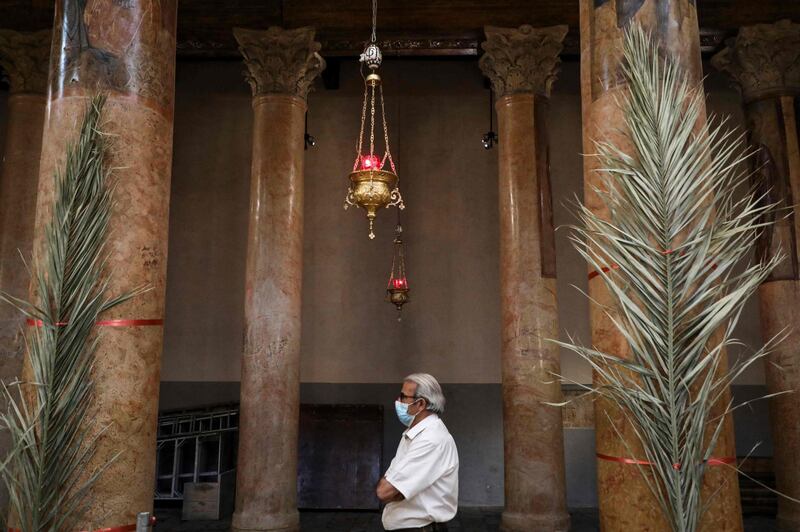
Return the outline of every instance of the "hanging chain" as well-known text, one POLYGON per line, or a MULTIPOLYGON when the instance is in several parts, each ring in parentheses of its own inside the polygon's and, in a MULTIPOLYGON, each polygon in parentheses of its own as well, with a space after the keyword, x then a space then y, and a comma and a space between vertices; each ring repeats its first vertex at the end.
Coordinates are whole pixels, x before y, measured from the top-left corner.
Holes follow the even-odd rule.
MULTIPOLYGON (((393 253, 391 270, 389 282, 389 288, 392 288, 392 280, 399 277, 395 275, 396 266, 397 254, 398 253, 393 253)), ((395 239, 394 245, 397 246, 396 241, 395 239)))
POLYGON ((393 240, 394 248, 390 278, 390 288, 392 279, 401 279, 405 277, 404 256, 403 250, 402 235, 403 230, 398 217, 398 222, 395 231, 395 239, 393 240))
POLYGON ((391 153, 389 143, 388 132, 388 128, 385 116, 385 109, 383 91, 381 85, 380 90, 381 117, 383 126, 384 134, 385 147, 386 151, 382 163, 388 158, 392 172, 396 174, 396 170, 391 153))
POLYGON ((376 42, 376 36, 377 14, 377 0, 372 0, 372 27, 371 42, 374 43, 376 42))
MULTIPOLYGON (((398 272, 401 279, 406 279, 404 249, 402 238, 399 233, 398 238, 400 241, 398 244, 398 255, 399 261, 398 272)), ((402 229, 400 226, 400 233, 402 233, 402 229)))
POLYGON ((371 85, 370 111, 371 115, 370 132, 370 158, 372 158, 374 154, 374 137, 375 115, 375 85, 371 85))
POLYGON ((403 229, 402 230, 401 211, 402 209, 398 208, 394 210, 396 210, 397 218, 396 227, 396 231, 399 231, 401 234, 403 229))
POLYGON ((358 168, 360 161, 363 142, 366 115, 368 92, 368 88, 365 84, 365 91, 362 109, 361 118, 360 131, 357 143, 357 151, 353 169, 354 173, 358 168))

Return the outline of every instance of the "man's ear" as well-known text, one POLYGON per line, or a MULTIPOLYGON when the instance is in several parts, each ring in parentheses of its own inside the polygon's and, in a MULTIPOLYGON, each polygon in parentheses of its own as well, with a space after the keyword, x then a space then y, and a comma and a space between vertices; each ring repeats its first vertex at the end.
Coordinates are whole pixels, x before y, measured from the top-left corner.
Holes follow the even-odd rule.
POLYGON ((419 403, 416 403, 419 405, 419 409, 417 413, 420 413, 426 410, 427 410, 428 403, 427 399, 421 397, 419 403))

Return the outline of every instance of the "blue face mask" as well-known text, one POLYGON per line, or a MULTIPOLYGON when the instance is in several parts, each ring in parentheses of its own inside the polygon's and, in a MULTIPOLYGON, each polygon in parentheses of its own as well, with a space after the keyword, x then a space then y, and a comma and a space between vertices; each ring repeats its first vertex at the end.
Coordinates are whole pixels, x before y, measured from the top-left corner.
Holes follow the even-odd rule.
POLYGON ((396 413, 399 420, 404 426, 408 427, 412 424, 414 419, 415 419, 416 415, 409 415, 408 410, 410 404, 403 403, 396 399, 395 404, 396 413))

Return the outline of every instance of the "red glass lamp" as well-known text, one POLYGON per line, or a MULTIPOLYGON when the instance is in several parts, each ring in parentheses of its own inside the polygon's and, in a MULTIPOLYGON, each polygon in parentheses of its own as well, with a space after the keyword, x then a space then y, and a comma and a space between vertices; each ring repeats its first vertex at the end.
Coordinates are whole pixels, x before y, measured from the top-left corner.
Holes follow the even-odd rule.
POLYGON ((404 247, 402 239, 402 226, 398 223, 396 230, 396 235, 394 241, 394 252, 391 271, 388 283, 386 300, 395 305, 398 311, 398 321, 401 321, 401 313, 403 305, 409 301, 409 286, 405 270, 404 253, 404 247))

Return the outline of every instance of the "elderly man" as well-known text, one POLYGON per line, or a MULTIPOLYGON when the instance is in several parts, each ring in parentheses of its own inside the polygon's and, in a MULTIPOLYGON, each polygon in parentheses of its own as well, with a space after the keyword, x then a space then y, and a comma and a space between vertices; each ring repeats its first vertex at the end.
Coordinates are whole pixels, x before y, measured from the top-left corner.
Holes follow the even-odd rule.
POLYGON ((445 523, 453 518, 457 511, 459 462, 455 442, 439 416, 444 412, 445 401, 440 385, 432 375, 419 373, 410 375, 404 379, 400 395, 394 403, 398 419, 408 428, 404 431, 395 456, 383 478, 379 481, 376 491, 378 498, 386 504, 382 518, 383 525, 386 530, 410 530, 427 532, 448 530, 445 523))

